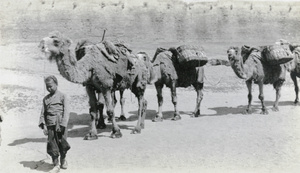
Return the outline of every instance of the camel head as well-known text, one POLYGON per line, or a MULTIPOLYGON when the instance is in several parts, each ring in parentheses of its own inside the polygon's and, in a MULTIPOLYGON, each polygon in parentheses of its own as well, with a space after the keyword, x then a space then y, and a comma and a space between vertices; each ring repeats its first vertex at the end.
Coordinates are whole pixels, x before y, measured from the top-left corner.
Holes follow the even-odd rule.
POLYGON ((240 48, 238 47, 230 47, 227 51, 229 61, 231 66, 235 73, 239 78, 246 79, 247 77, 244 70, 243 65, 243 61, 240 54, 240 48))
POLYGON ((236 62, 237 61, 241 60, 240 59, 239 55, 240 49, 237 47, 230 47, 227 51, 228 59, 231 64, 236 62))
POLYGON ((57 32, 51 32, 48 37, 43 38, 39 45, 39 47, 44 54, 45 52, 46 57, 51 61, 57 59, 55 58, 60 58, 63 57, 58 55, 66 54, 68 51, 71 44, 71 40, 69 39, 64 37, 61 33, 57 32))
POLYGON ((150 60, 150 57, 146 54, 148 53, 143 52, 139 52, 138 54, 137 52, 137 59, 142 60, 140 61, 144 61, 145 64, 147 69, 147 79, 148 84, 154 84, 152 83, 156 82, 156 76, 154 72, 153 66, 150 60))

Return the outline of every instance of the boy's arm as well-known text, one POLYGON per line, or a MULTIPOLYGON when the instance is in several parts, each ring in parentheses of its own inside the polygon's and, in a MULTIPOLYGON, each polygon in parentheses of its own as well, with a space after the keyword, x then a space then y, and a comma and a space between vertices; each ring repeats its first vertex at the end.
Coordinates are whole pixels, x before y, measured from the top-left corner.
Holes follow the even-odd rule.
POLYGON ((69 108, 69 99, 67 95, 64 95, 63 103, 64 109, 62 120, 60 124, 61 126, 66 127, 67 127, 69 119, 69 113, 70 115, 69 108))
POLYGON ((45 110, 44 99, 43 101, 42 108, 39 120, 39 125, 38 126, 43 129, 44 129, 45 121, 44 112, 45 114, 45 110))

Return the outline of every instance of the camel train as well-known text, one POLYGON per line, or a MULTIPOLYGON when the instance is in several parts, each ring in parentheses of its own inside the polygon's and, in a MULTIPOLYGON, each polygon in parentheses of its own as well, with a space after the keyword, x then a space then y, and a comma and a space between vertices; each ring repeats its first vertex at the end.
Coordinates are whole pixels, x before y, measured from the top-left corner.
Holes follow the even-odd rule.
MULTIPOLYGON (((168 49, 158 48, 152 60, 152 62, 146 52, 139 52, 135 56, 126 44, 120 43, 112 44, 111 42, 103 40, 99 43, 92 43, 85 40, 78 43, 74 51, 69 48, 72 41, 59 32, 51 32, 49 36, 42 39, 39 46, 42 52, 44 52, 49 61, 55 61, 61 75, 70 82, 82 84, 85 86, 89 99, 91 120, 89 133, 85 135, 84 140, 98 139, 97 128, 105 128, 103 113, 104 103, 112 125, 112 129, 111 138, 117 138, 122 137, 122 133, 115 119, 114 109, 116 102, 115 92, 120 91, 121 115, 121 119, 125 121, 123 106, 124 104, 123 93, 125 89, 129 89, 138 98, 138 121, 131 133, 141 133, 141 129, 144 128, 144 120, 146 115, 147 103, 144 97, 147 84, 154 83, 157 92, 158 106, 158 112, 152 121, 157 122, 163 120, 162 109, 163 100, 162 93, 162 89, 164 85, 170 88, 174 110, 174 115, 172 120, 181 120, 177 105, 176 88, 193 86, 197 93, 196 106, 191 117, 198 117, 200 114, 200 106, 203 98, 204 70, 203 66, 208 63, 212 65, 227 65, 226 61, 212 59, 208 60, 204 52, 201 48, 194 46, 181 46, 177 48, 172 47, 168 49)), ((278 111, 278 103, 280 96, 280 90, 285 78, 286 69, 291 72, 291 76, 295 84, 296 98, 295 102, 298 102, 298 87, 295 78, 300 75, 299 54, 299 49, 295 47, 292 52, 297 55, 288 57, 285 62, 274 65, 270 67, 261 60, 261 52, 259 49, 246 47, 248 51, 241 51, 236 47, 231 47, 227 52, 230 64, 237 76, 245 80, 249 91, 248 98, 249 103, 245 113, 251 113, 251 102, 252 100, 251 87, 253 81, 259 85, 260 94, 259 98, 261 101, 263 114, 268 114, 264 104, 263 84, 272 84, 276 90, 276 100, 274 106, 274 110, 278 111)))

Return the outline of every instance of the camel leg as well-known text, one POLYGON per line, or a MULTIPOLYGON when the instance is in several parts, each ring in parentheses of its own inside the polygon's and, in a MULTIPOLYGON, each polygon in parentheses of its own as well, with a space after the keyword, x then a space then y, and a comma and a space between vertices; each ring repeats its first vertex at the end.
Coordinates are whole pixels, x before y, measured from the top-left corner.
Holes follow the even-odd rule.
POLYGON ((87 86, 86 85, 86 89, 89 99, 90 110, 91 120, 90 127, 90 131, 84 138, 84 140, 89 140, 96 139, 98 138, 97 133, 96 126, 97 110, 97 100, 95 91, 93 87, 87 86))
POLYGON ((258 84, 259 88, 259 97, 258 98, 260 99, 262 107, 262 110, 260 114, 268 114, 268 112, 265 106, 264 101, 263 85, 263 83, 261 80, 258 84))
POLYGON ((280 80, 281 81, 276 81, 273 85, 276 91, 276 98, 275 102, 273 106, 273 110, 277 112, 278 110, 279 112, 279 108, 278 106, 279 100, 281 96, 281 87, 284 81, 280 80))
POLYGON ((252 109, 251 105, 252 101, 252 80, 248 80, 247 82, 246 80, 246 83, 248 91, 248 104, 247 108, 244 112, 244 114, 250 114, 252 113, 252 109))
POLYGON ((143 104, 142 115, 141 124, 141 128, 144 129, 145 128, 145 124, 144 121, 146 117, 147 104, 147 100, 144 99, 143 104))
POLYGON ((174 117, 171 119, 175 121, 177 120, 180 120, 181 118, 179 113, 177 109, 177 102, 176 87, 176 81, 173 81, 172 84, 171 88, 171 92, 172 102, 174 106, 174 117))
POLYGON ((203 98, 203 85, 205 84, 201 83, 197 83, 199 84, 195 84, 194 87, 197 93, 197 95, 196 106, 192 116, 190 117, 196 117, 200 116, 200 110, 201 102, 203 98))
POLYGON ((115 91, 111 91, 111 95, 112 97, 110 98, 114 99, 112 101, 113 108, 115 108, 117 101, 115 93, 115 91))
POLYGON ((125 118, 124 110, 125 98, 123 96, 124 90, 120 90, 119 93, 120 91, 120 100, 121 110, 121 114, 119 118, 119 120, 124 121, 126 121, 126 116, 125 118))
POLYGON ((156 89, 157 91, 158 107, 158 112, 156 116, 152 121, 155 122, 159 122, 163 121, 162 109, 163 101, 162 91, 163 85, 159 84, 155 84, 156 89))
MULTIPOLYGON (((116 105, 118 101, 116 97, 116 92, 115 91, 111 91, 111 94, 112 102, 111 102, 114 109, 115 109, 116 105)), ((111 118, 113 117, 108 116, 107 120, 110 124, 111 122, 111 118)))
POLYGON ((114 112, 114 108, 112 100, 112 92, 110 90, 106 90, 108 91, 103 92, 106 106, 107 110, 107 115, 111 118, 112 124, 112 132, 111 137, 114 138, 118 138, 122 137, 122 134, 119 127, 116 122, 114 112))
POLYGON ((297 78, 296 74, 293 72, 290 73, 291 79, 292 79, 294 84, 294 88, 296 96, 294 103, 296 104, 300 102, 299 101, 298 95, 299 89, 298 85, 297 78))
MULTIPOLYGON (((115 94, 115 91, 111 91, 112 104, 113 108, 115 108, 117 101, 115 94)), ((108 122, 111 123, 112 122, 111 118, 113 117, 108 116, 108 122)))
POLYGON ((138 101, 139 105, 138 112, 138 121, 136 127, 132 130, 132 134, 141 133, 142 125, 144 128, 144 122, 142 121, 146 118, 144 116, 146 115, 145 111, 146 113, 147 102, 144 98, 143 95, 139 95, 141 96, 138 96, 138 101))
POLYGON ((98 122, 96 127, 98 128, 96 129, 105 129, 106 127, 106 125, 104 121, 103 111, 104 107, 104 102, 103 104, 104 97, 102 93, 99 93, 98 95, 98 99, 97 108, 99 112, 99 116, 100 115, 98 119, 98 122))

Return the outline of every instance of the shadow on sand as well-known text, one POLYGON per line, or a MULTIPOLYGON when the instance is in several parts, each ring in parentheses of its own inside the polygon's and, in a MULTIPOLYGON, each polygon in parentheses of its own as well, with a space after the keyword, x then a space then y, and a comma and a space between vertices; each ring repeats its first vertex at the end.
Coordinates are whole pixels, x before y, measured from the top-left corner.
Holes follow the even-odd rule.
POLYGON ((26 168, 31 168, 29 169, 43 172, 49 172, 52 168, 53 170, 53 165, 49 163, 47 163, 43 160, 39 161, 21 161, 20 164, 21 164, 26 168))
MULTIPOLYGON (((70 115, 70 117, 68 127, 68 137, 73 138, 82 137, 82 138, 87 134, 89 133, 90 127, 91 119, 89 114, 79 114, 72 112, 70 115), (86 127, 82 127, 76 128, 76 126, 84 126, 86 127)), ((106 122, 106 128, 104 129, 97 129, 98 135, 98 137, 110 137, 110 136, 98 134, 100 133, 107 132, 111 132, 112 130, 112 124, 106 122)), ((118 125, 122 131, 122 129, 128 130, 132 130, 134 127, 134 126, 122 124, 118 123, 118 125)))
MULTIPOLYGON (((231 114, 243 114, 247 107, 247 105, 240 105, 236 107, 218 107, 208 108, 209 110, 213 110, 217 113, 211 114, 202 114, 198 117, 207 116, 221 116, 231 114)), ((252 114, 259 114, 261 111, 261 105, 260 101, 254 101, 252 104, 252 114)), ((281 106, 299 106, 300 104, 296 104, 292 101, 284 101, 280 102, 279 100, 279 110, 281 106)), ((127 121, 137 121, 138 117, 138 115, 137 117, 138 111, 132 111, 128 113, 131 114, 127 119, 127 121)), ((146 119, 151 120, 155 117, 157 112, 154 110, 147 110, 146 113, 146 119)), ((174 111, 164 111, 163 114, 163 118, 167 120, 173 118, 174 114, 174 111)), ((265 105, 269 111, 272 110, 273 105, 275 101, 265 101, 265 105)), ((191 116, 193 113, 193 111, 180 111, 178 112, 182 115, 187 115, 191 116)))
MULTIPOLYGON (((247 106, 248 105, 239 105, 241 106, 233 107, 218 107, 208 108, 209 110, 213 110, 217 113, 213 114, 201 115, 202 116, 219 116, 231 114, 244 114, 242 113, 246 110, 247 106)), ((260 106, 254 105, 252 107, 252 112, 254 113, 258 112, 260 108, 258 107, 260 106)))
MULTIPOLYGON (((297 105, 293 102, 295 101, 281 101, 283 102, 279 101, 278 105, 280 110, 281 105, 282 106, 295 106, 297 105)), ((275 101, 265 101, 265 105, 269 107, 269 106, 273 106, 274 102, 275 101)), ((256 104, 260 104, 260 101, 255 101, 256 104)))
POLYGON ((35 143, 46 143, 44 142, 48 139, 44 138, 25 138, 21 139, 18 139, 16 140, 12 143, 8 144, 8 146, 14 146, 23 144, 32 142, 35 143))
MULTIPOLYGON (((216 111, 216 113, 215 114, 201 115, 202 116, 219 116, 231 114, 243 114, 247 107, 247 105, 241 105, 237 107, 220 107, 208 108, 208 109, 216 111)), ((254 101, 254 105, 252 105, 252 113, 255 114, 259 114, 261 110, 261 102, 259 101, 254 101)), ((296 105, 292 102, 294 101, 282 101, 284 102, 279 102, 279 110, 281 106, 292 106, 296 105)), ((268 111, 272 110, 272 109, 274 102, 275 101, 265 101, 265 105, 268 111)))
MULTIPOLYGON (((89 114, 82 114, 78 115, 77 113, 71 112, 69 121, 68 126, 68 138, 84 138, 85 135, 89 133, 90 127, 89 127, 91 119, 89 114), (75 128, 77 127, 75 126, 85 126, 83 127, 75 128)), ((10 146, 15 146, 24 144, 32 142, 35 143, 39 142, 40 143, 45 143, 48 139, 44 137, 42 138, 28 138, 18 139, 7 145, 10 146)), ((106 132, 111 132, 112 130, 112 124, 110 123, 106 123, 106 125, 107 125, 105 129, 99 129, 97 130, 98 134, 98 137, 110 137, 110 135, 101 135, 101 133, 106 132)), ((130 130, 134 129, 134 126, 122 124, 118 123, 118 127, 119 126, 121 130, 130 130)))
MULTIPOLYGON (((138 119, 138 111, 129 111, 131 112, 127 112, 130 114, 126 121, 137 121, 138 119)), ((157 113, 156 110, 146 110, 146 118, 144 119, 149 120, 150 120, 154 119, 157 113)), ((163 119, 166 120, 172 120, 170 119, 174 117, 174 111, 164 111, 162 112, 163 116, 163 119)), ((182 113, 181 111, 180 114, 182 113)))

